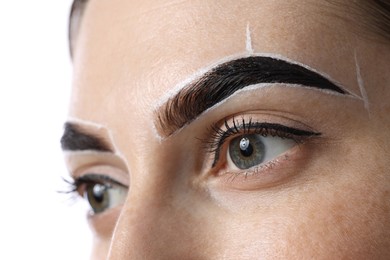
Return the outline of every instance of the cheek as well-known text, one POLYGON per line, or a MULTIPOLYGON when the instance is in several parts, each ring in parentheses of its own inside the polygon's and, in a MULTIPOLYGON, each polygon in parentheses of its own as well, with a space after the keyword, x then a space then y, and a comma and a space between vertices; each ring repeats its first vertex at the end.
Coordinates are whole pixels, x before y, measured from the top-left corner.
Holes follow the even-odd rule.
POLYGON ((341 258, 350 257, 354 259, 367 258, 371 258, 383 257, 384 254, 389 254, 389 227, 386 220, 389 220, 388 206, 382 198, 384 193, 378 192, 370 192, 371 189, 364 189, 365 187, 355 188, 348 185, 329 195, 317 201, 312 208, 306 208, 309 217, 303 220, 296 219, 299 228, 296 234, 302 234, 302 241, 297 242, 293 232, 289 232, 288 242, 298 248, 298 251, 306 252, 315 251, 320 255, 327 255, 336 258, 341 258))
POLYGON ((101 239, 95 237, 93 243, 93 247, 90 259, 98 260, 102 260, 107 259, 108 251, 109 253, 110 244, 109 240, 105 240, 101 239))
POLYGON ((224 225, 222 235, 218 240, 223 241, 220 251, 225 255, 232 255, 242 259, 257 257, 263 259, 276 258, 303 259, 325 257, 333 259, 344 258, 358 259, 365 258, 376 258, 390 255, 390 226, 387 222, 390 218, 388 200, 388 191, 378 191, 380 187, 368 184, 368 185, 354 187, 350 185, 334 187, 336 191, 312 192, 305 194, 300 194, 300 203, 282 203, 268 212, 254 212, 246 214, 242 212, 239 216, 230 217, 224 225), (371 192, 374 188, 377 192, 371 192))

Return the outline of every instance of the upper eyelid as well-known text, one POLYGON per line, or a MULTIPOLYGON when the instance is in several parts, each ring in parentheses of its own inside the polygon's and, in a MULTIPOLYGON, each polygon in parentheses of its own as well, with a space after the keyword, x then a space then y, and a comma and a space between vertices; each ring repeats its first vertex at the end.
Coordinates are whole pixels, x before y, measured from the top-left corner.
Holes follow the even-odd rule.
MULTIPOLYGON (((321 135, 321 133, 312 131, 303 130, 291 127, 276 123, 258 122, 253 122, 251 117, 248 123, 245 123, 244 117, 241 124, 236 124, 240 121, 236 121, 233 116, 232 123, 233 121, 233 127, 228 125, 227 120, 224 122, 226 129, 223 134, 228 136, 232 134, 240 134, 240 132, 243 131, 241 134, 250 133, 256 133, 256 131, 264 129, 271 130, 279 131, 283 131, 292 135, 297 136, 302 136, 321 135)), ((212 127, 215 129, 217 126, 212 127)))
POLYGON ((108 183, 125 187, 125 185, 114 179, 102 174, 96 174, 90 173, 92 174, 87 174, 83 176, 76 178, 75 181, 76 183, 80 182, 81 183, 101 183, 103 184, 108 183))
POLYGON ((128 169, 123 159, 117 155, 109 152, 105 152, 83 151, 69 151, 64 154, 66 164, 68 168, 69 172, 73 173, 80 170, 84 168, 91 167, 99 165, 106 165, 110 166, 115 167, 123 171, 128 172, 128 169))
MULTIPOLYGON (((306 104, 306 100, 308 96, 313 96, 314 99, 318 99, 325 100, 321 104, 320 111, 327 114, 329 106, 322 107, 323 104, 327 104, 330 102, 339 102, 340 98, 347 99, 357 105, 360 105, 361 99, 351 95, 343 95, 341 96, 330 92, 326 92, 326 95, 322 94, 315 90, 306 88, 298 88, 292 85, 286 88, 283 83, 267 83, 261 85, 270 90, 265 90, 260 94, 258 87, 253 88, 249 87, 238 91, 220 103, 219 103, 207 110, 185 127, 180 129, 171 136, 173 136, 183 131, 188 127, 201 124, 206 121, 210 121, 210 118, 225 118, 231 115, 240 115, 254 110, 274 112, 275 115, 282 114, 286 114, 288 119, 296 119, 301 122, 315 121, 311 117, 311 112, 306 110, 303 106, 306 104), (282 97, 282 102, 286 102, 286 107, 280 107, 280 97, 282 97), (286 90, 287 95, 283 96, 286 90), (245 103, 241 101, 245 99, 245 103), (292 95, 297 98, 292 98, 292 95), (300 116, 305 114, 305 117, 300 116)), ((218 119, 218 123, 223 120, 218 119)), ((302 128, 306 128, 304 123, 302 128)), ((164 140, 160 138, 160 142, 164 140)), ((212 121, 217 122, 217 120, 212 121)))
POLYGON ((93 174, 107 175, 108 176, 123 186, 130 186, 130 176, 126 166, 122 159, 115 155, 111 153, 101 154, 103 153, 77 153, 71 152, 66 158, 68 170, 70 174, 73 179, 77 179, 83 176, 93 174))

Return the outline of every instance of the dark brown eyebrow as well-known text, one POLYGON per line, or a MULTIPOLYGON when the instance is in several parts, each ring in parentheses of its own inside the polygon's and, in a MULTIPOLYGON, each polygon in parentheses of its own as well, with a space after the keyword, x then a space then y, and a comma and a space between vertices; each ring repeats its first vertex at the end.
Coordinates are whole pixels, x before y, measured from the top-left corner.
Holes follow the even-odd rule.
POLYGON ((70 123, 65 123, 64 128, 64 132, 60 142, 61 142, 61 146, 64 151, 79 151, 92 150, 102 152, 112 152, 112 149, 110 147, 102 137, 90 134, 85 131, 80 129, 76 124, 70 123))
POLYGON ((207 72, 202 76, 179 91, 175 96, 171 98, 156 111, 156 118, 155 125, 157 130, 162 137, 168 137, 187 124, 191 122, 203 112, 240 90, 248 86, 261 83, 276 83, 297 84, 303 87, 326 90, 340 94, 349 95, 349 93, 325 77, 318 73, 303 66, 280 59, 270 57, 258 56, 252 56, 234 60, 221 64, 207 72))
POLYGON ((73 56, 73 54, 75 46, 75 42, 77 38, 81 23, 83 14, 86 8, 86 6, 88 2, 88 0, 74 0, 71 6, 70 14, 69 15, 68 34, 69 44, 69 48, 71 56, 73 56))

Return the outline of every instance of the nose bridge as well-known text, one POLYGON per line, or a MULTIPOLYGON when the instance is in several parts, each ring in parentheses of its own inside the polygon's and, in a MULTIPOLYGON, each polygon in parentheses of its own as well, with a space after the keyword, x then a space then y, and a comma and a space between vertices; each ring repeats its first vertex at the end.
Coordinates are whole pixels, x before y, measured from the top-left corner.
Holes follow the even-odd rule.
POLYGON ((134 181, 131 185, 127 201, 123 207, 112 237, 110 251, 108 259, 175 259, 185 257, 185 253, 192 246, 191 237, 190 223, 193 218, 192 214, 186 208, 186 204, 194 198, 193 196, 188 194, 188 187, 183 179, 178 180, 171 171, 178 170, 168 164, 157 166, 154 163, 138 168, 143 170, 136 173, 140 178, 135 177, 134 181), (158 168, 159 172, 155 173, 158 168))
POLYGON ((172 199, 171 191, 174 185, 173 176, 167 176, 167 172, 171 172, 175 171, 169 163, 163 164, 161 158, 164 152, 153 152, 149 151, 144 157, 142 153, 138 153, 139 156, 133 162, 130 179, 129 193, 126 201, 122 208, 121 212, 112 237, 110 250, 109 259, 152 259, 161 258, 154 252, 159 251, 159 241, 163 238, 160 236, 169 236, 169 230, 166 230, 169 214, 166 212, 174 212, 168 208, 172 208, 172 199), (160 154, 160 156, 151 156, 154 154, 160 154))
POLYGON ((196 163, 194 158, 182 152, 184 139, 175 142, 167 140, 161 145, 150 141, 147 147, 129 146, 121 147, 129 162, 130 182, 129 193, 118 220, 111 241, 110 251, 108 259, 201 259, 200 253, 205 242, 198 227, 204 227, 206 210, 198 211, 204 204, 204 198, 194 186, 191 179, 195 174, 196 163))
POLYGON ((136 201, 130 195, 131 200, 123 208, 117 224, 111 241, 110 253, 108 259, 151 259, 156 258, 155 251, 158 251, 157 244, 160 233, 165 233, 160 230, 160 225, 164 225, 159 217, 159 213, 162 209, 161 206, 157 206, 159 198, 140 198, 140 200, 136 201))

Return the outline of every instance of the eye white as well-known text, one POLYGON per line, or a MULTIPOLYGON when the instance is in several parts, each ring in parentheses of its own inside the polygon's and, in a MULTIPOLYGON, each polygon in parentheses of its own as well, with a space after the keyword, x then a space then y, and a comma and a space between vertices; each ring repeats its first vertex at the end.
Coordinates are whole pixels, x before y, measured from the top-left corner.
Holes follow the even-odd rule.
MULTIPOLYGON (((264 146, 264 155, 262 160, 256 166, 266 163, 275 159, 279 156, 287 151, 296 145, 296 143, 294 140, 287 138, 283 138, 276 136, 266 136, 258 135, 259 139, 260 139, 264 146)), ((231 149, 227 149, 227 161, 228 169, 233 170, 243 170, 236 166, 231 157, 232 156, 229 151, 231 149)), ((245 149, 250 145, 249 140, 243 136, 241 140, 238 148, 245 149)))

